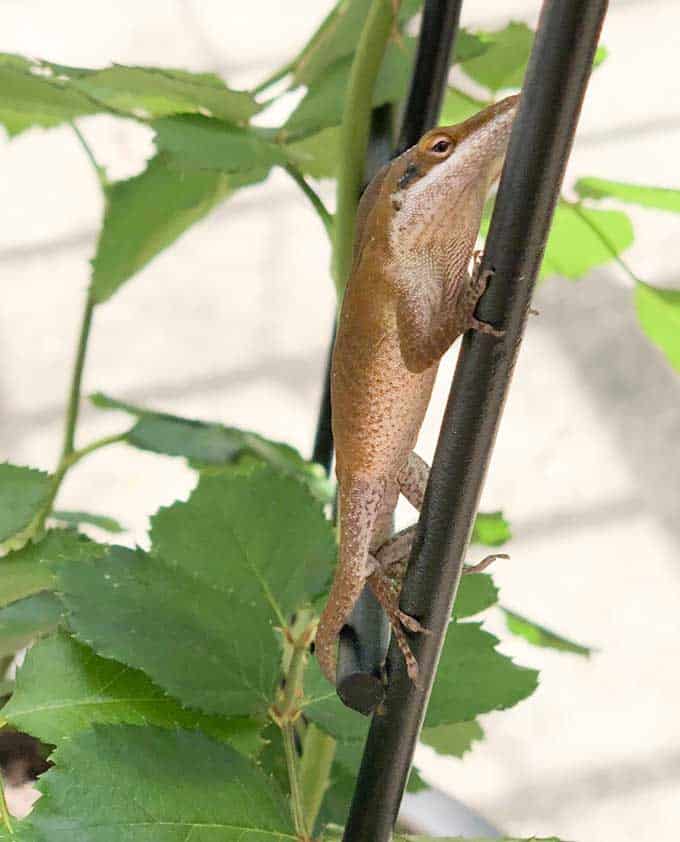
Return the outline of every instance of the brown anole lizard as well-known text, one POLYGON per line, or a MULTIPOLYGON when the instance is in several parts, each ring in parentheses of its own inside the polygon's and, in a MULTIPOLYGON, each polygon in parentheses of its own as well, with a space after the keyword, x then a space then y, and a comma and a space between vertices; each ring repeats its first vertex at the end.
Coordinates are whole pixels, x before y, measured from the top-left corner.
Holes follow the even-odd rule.
POLYGON ((399 587, 415 532, 413 526, 390 538, 393 514, 400 492, 420 511, 429 469, 413 450, 431 395, 439 360, 459 335, 471 328, 498 336, 500 332, 475 318, 474 309, 489 277, 469 267, 487 193, 500 174, 518 99, 515 95, 489 107, 460 124, 431 130, 415 145, 384 167, 366 188, 358 209, 353 262, 339 321, 332 366, 332 420, 339 491, 339 560, 330 594, 318 626, 315 649, 323 674, 335 684, 337 638, 367 581, 386 612, 414 682, 418 667, 403 630, 424 631, 417 621, 398 610, 399 587))

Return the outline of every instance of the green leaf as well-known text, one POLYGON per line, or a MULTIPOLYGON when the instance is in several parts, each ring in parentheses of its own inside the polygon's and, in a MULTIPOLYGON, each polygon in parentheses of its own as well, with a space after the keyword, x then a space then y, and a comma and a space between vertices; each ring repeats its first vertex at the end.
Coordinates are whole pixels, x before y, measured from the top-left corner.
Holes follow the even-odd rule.
POLYGON ((20 56, 2 53, 0 57, 0 120, 11 137, 32 126, 51 127, 82 115, 96 113, 101 109, 81 93, 75 90, 58 78, 51 69, 36 61, 30 61, 20 56))
POLYGON ((591 177, 578 179, 575 185, 575 191, 583 198, 601 199, 610 198, 618 199, 624 202, 676 213, 680 213, 680 190, 640 185, 591 177))
POLYGON ((483 730, 476 720, 433 727, 424 727, 419 738, 421 742, 433 748, 441 754, 454 756, 460 758, 467 752, 471 750, 474 742, 483 740, 484 736, 483 730))
MULTIPOLYGON (((366 19, 370 5, 366 0, 340 0, 293 62, 292 71, 294 85, 313 85, 326 70, 339 59, 346 58, 354 53, 366 19)), ((417 13, 424 0, 401 0, 398 15, 398 23, 401 28, 417 13)))
MULTIPOLYGON (((280 139, 301 138, 341 123, 344 109, 344 103, 352 61, 351 56, 339 60, 325 69, 309 88, 297 107, 290 116, 280 134, 280 139)), ((408 89, 415 50, 415 38, 404 37, 389 42, 378 77, 373 95, 373 106, 377 107, 386 103, 399 101, 404 97, 408 89)))
POLYGON ((185 708, 154 685, 144 673, 110 660, 102 658, 64 633, 59 633, 40 642, 30 649, 23 665, 18 672, 14 695, 2 712, 3 718, 19 729, 31 734, 46 743, 58 745, 80 731, 91 729, 95 723, 144 725, 149 724, 167 728, 197 729, 214 738, 230 742, 243 753, 254 753, 261 745, 259 734, 261 726, 253 719, 210 716, 185 708))
POLYGON ((596 50, 593 62, 593 69, 595 69, 601 65, 609 56, 609 52, 604 45, 599 45, 596 50))
POLYGON ((572 279, 580 278, 597 266, 607 263, 633 243, 634 237, 632 225, 627 215, 619 211, 597 210, 569 204, 560 200, 556 209, 540 273, 540 278, 559 275, 572 279))
POLYGON ((255 433, 214 423, 209 423, 151 411, 116 400, 100 393, 91 396, 92 402, 100 408, 126 411, 137 416, 139 420, 126 437, 128 443, 140 449, 186 458, 194 468, 250 465, 254 462, 266 464, 283 475, 295 477, 305 484, 314 495, 324 503, 332 501, 334 492, 333 484, 327 477, 322 467, 304 460, 298 451, 286 444, 269 440, 255 433))
POLYGON ((500 606, 505 618, 507 627, 510 632, 521 637, 534 646, 545 648, 550 648, 587 657, 593 652, 592 648, 587 647, 569 640, 523 616, 500 606))
POLYGON ((498 591, 490 575, 483 573, 462 575, 453 609, 453 616, 459 619, 472 616, 495 604, 498 600, 498 591))
POLYGON ((335 553, 333 532, 319 505, 299 482, 260 467, 247 474, 204 475, 188 501, 160 511, 152 520, 152 555, 115 546, 95 565, 57 566, 60 589, 69 612, 68 623, 78 637, 101 654, 145 671, 151 679, 186 704, 208 712, 229 715, 263 714, 271 701, 280 670, 281 651, 275 628, 285 625, 289 616, 324 590, 335 553))
POLYGON ((159 152, 165 152, 171 157, 173 165, 184 170, 213 170, 228 173, 245 173, 254 171, 257 180, 262 180, 272 166, 285 161, 284 153, 277 144, 269 142, 266 133, 254 128, 245 128, 199 115, 181 115, 154 120, 151 124, 156 133, 155 143, 159 152))
POLYGON ((99 725, 91 731, 78 734, 58 748, 53 756, 56 766, 41 778, 40 787, 44 794, 31 814, 30 823, 44 839, 56 842, 182 842, 190 837, 193 842, 279 842, 296 839, 286 802, 278 790, 256 767, 227 744, 214 741, 195 731, 170 731, 149 727, 99 725))
POLYGON ((109 185, 104 220, 93 262, 91 290, 97 304, 105 301, 126 281, 172 243, 193 224, 207 214, 237 186, 233 179, 217 173, 199 172, 180 172, 171 168, 163 156, 157 156, 150 160, 145 171, 129 179, 109 185))
POLYGON ((676 290, 655 288, 639 281, 635 287, 634 299, 636 312, 642 328, 648 337, 666 356, 674 369, 680 373, 680 290, 676 290))
POLYGON ((468 721, 482 713, 511 707, 531 694, 537 686, 537 671, 514 664, 511 659, 496 651, 497 638, 482 629, 479 623, 451 623, 445 641, 425 721, 425 727, 468 721))
POLYGON ((28 532, 33 520, 47 503, 51 490, 51 477, 43 471, 22 466, 18 466, 5 462, 0 465, 0 549, 17 549, 22 546, 30 536, 28 532))
POLYGON ((283 147, 285 153, 288 160, 304 173, 317 179, 326 178, 335 178, 340 148, 340 128, 336 126, 321 131, 307 137, 300 141, 288 144, 283 147))
POLYGON ((477 37, 489 47, 484 53, 462 62, 462 67, 468 76, 494 93, 502 89, 521 87, 534 38, 534 32, 522 22, 511 22, 503 30, 492 32, 478 32, 477 37))
POLYGON ((77 528, 81 524, 85 524, 95 526, 108 532, 114 534, 118 534, 124 532, 125 528, 116 520, 112 517, 79 511, 69 511, 59 510, 53 512, 51 516, 54 519, 66 524, 77 528))
POLYGON ((57 627, 61 619, 62 609, 60 601, 54 594, 47 592, 41 592, 36 595, 14 602, 0 610, 0 657, 14 654, 37 638, 53 632, 57 627))
MULTIPOLYGON (((341 741, 350 743, 344 750, 350 751, 354 750, 351 744, 365 739, 368 726, 368 719, 355 711, 350 709, 341 703, 334 688, 322 675, 316 658, 311 658, 306 669, 304 679, 305 700, 302 707, 305 716, 319 726, 323 731, 341 741)), ((338 753, 342 754, 343 746, 338 742, 338 753)))
POLYGON ((69 530, 51 530, 40 542, 27 544, 21 550, 10 553, 0 561, 0 575, 2 582, 2 589, 0 593, 0 606, 5 605, 44 590, 52 589, 54 585, 54 577, 46 562, 53 561, 73 561, 96 558, 104 550, 86 537, 69 530))
POLYGON ((209 73, 192 73, 177 69, 115 65, 104 69, 91 71, 64 68, 65 75, 72 71, 71 86, 108 108, 146 119, 184 113, 198 113, 234 123, 245 122, 260 109, 250 93, 230 90, 217 75, 209 73))
POLYGON ((457 124, 465 120, 469 117, 477 113, 488 105, 488 103, 473 98, 460 90, 448 86, 445 93, 440 116, 438 122, 443 125, 450 125, 457 124))
POLYGON ((486 513, 478 513, 475 520, 471 541, 473 543, 494 547, 500 546, 510 540, 512 536, 509 523, 503 516, 501 511, 486 513))

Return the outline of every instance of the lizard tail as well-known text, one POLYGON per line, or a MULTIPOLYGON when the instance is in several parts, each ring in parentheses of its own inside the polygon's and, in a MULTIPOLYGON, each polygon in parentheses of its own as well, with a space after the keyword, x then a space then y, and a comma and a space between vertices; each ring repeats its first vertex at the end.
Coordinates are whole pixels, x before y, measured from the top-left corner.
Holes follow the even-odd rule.
POLYGON ((364 578, 348 572, 342 564, 337 571, 330 592, 328 601, 320 619, 315 640, 315 651, 322 673, 331 684, 336 685, 337 647, 339 635, 361 593, 365 582, 364 578))

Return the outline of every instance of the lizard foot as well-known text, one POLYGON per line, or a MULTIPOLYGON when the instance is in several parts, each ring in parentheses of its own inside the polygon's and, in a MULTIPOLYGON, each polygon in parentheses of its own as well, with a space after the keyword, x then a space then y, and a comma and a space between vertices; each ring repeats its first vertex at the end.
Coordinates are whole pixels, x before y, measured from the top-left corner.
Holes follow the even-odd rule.
POLYGON ((413 633, 420 633, 431 634, 430 630, 426 629, 418 620, 402 611, 398 608, 399 589, 394 587, 393 583, 381 570, 377 570, 369 577, 368 581, 374 594, 385 612, 392 628, 392 632, 406 663, 408 676, 414 684, 418 685, 418 663, 411 649, 404 628, 413 633))
POLYGON ((501 553, 499 554, 493 554, 486 557, 479 562, 473 565, 468 565, 464 566, 463 571, 464 574, 473 574, 480 573, 490 566, 496 559, 504 559, 509 560, 510 556, 507 554, 501 553))

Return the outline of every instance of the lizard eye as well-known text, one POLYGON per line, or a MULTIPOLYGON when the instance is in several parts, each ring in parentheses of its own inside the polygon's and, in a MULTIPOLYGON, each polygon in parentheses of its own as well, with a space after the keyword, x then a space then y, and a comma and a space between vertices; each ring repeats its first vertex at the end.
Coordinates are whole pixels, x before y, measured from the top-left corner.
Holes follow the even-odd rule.
POLYGON ((439 157, 446 157, 452 150, 454 145, 452 140, 446 137, 435 138, 434 142, 430 143, 429 147, 429 151, 439 157))

